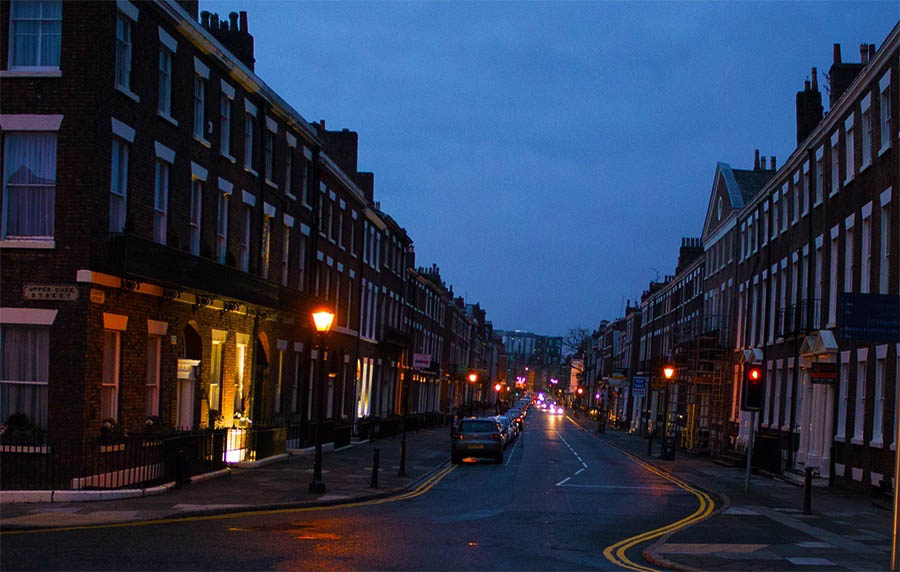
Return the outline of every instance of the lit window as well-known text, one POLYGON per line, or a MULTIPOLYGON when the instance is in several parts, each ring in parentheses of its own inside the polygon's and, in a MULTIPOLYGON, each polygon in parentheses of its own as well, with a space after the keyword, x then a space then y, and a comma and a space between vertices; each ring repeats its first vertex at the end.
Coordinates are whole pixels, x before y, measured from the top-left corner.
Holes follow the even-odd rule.
POLYGON ((60 62, 61 36, 61 21, 62 1, 13 1, 10 6, 10 25, 9 68, 45 68, 58 69, 60 62))
POLYGON ((8 132, 4 134, 3 199, 3 216, 4 238, 53 238, 54 230, 57 138, 55 133, 18 133, 8 132))
POLYGON ((12 413, 21 413, 27 416, 29 421, 45 429, 47 428, 50 328, 43 326, 17 325, 5 324, 0 329, 0 346, 3 358, 0 363, 0 417, 5 422, 12 413))

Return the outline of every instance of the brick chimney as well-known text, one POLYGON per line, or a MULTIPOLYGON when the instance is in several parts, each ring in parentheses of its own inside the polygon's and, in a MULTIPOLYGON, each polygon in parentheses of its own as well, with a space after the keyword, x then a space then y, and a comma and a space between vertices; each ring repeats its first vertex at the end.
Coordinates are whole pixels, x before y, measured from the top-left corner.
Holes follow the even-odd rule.
MULTIPOLYGON (((797 143, 798 145, 803 142, 823 118, 823 107, 821 94, 818 89, 817 70, 814 66, 811 70, 812 84, 809 80, 805 82, 803 91, 796 92, 796 113, 797 143)), ((836 53, 839 59, 839 46, 836 53)))
POLYGON ((841 49, 840 44, 834 44, 833 63, 829 70, 830 88, 830 105, 832 108, 838 100, 865 66, 865 62, 857 63, 843 63, 841 57, 841 49))
POLYGON ((248 30, 247 11, 231 12, 227 21, 219 19, 218 14, 205 11, 200 13, 201 23, 219 42, 252 71, 255 67, 254 48, 254 39, 248 30))
POLYGON ((679 250, 679 255, 676 270, 676 274, 680 273, 682 269, 686 267, 699 257, 703 255, 703 246, 700 238, 687 237, 683 237, 681 241, 681 246, 679 250))

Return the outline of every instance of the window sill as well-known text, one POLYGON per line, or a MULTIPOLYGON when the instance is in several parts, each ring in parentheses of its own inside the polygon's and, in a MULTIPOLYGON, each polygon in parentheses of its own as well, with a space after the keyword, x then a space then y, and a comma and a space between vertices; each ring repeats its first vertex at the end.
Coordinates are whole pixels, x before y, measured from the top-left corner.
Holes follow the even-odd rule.
POLYGON ((845 187, 854 180, 855 176, 854 174, 854 177, 852 177, 845 179, 842 183, 842 187, 845 187))
POLYGON ((297 201, 297 197, 290 192, 289 191, 285 191, 285 194, 289 199, 297 201))
POLYGON ((313 209, 312 205, 309 204, 303 201, 302 206, 305 208, 310 211, 314 210, 313 209))
MULTIPOLYGON (((887 151, 891 148, 891 146, 889 142, 886 146, 882 146, 878 153, 878 157, 880 157, 887 151)), ((3 77, 1 73, 0 77, 3 77)))
POLYGON ((116 84, 115 89, 135 102, 138 103, 140 102, 140 97, 129 89, 123 86, 116 84))
POLYGON ((0 71, 0 78, 55 78, 62 77, 62 72, 58 69, 26 69, 13 69, 0 71))
POLYGON ((172 124, 173 126, 178 127, 179 124, 177 120, 167 113, 158 110, 157 115, 160 118, 172 124))
POLYGON ((850 442, 855 445, 863 445, 864 441, 862 438, 852 438, 850 442))
POLYGON ((17 249, 55 249, 55 240, 51 239, 4 239, 0 241, 0 249, 16 248, 17 249))
POLYGON ((862 164, 859 171, 859 174, 861 174, 872 165, 871 160, 870 158, 869 162, 862 164))
POLYGON ((266 185, 276 190, 278 189, 278 185, 272 181, 268 178, 264 179, 266 185))
POLYGON ((211 143, 207 140, 206 139, 195 134, 193 136, 194 141, 198 142, 199 143, 205 147, 209 149, 211 149, 211 143))
POLYGON ((841 435, 836 435, 833 439, 833 440, 838 442, 842 442, 842 443, 846 441, 845 436, 841 435))
POLYGON ((333 245, 336 245, 336 241, 333 239, 329 238, 328 241, 330 243, 333 245))
POLYGON ((870 448, 871 447, 879 448, 883 448, 884 446, 883 440, 878 440, 876 441, 874 440, 869 443, 870 448))
POLYGON ((836 322, 831 321, 833 322, 828 322, 825 327, 827 329, 833 329, 837 327, 837 326, 836 322))
POLYGON ((346 247, 343 245, 339 245, 339 249, 342 251, 346 251, 346 247))
POLYGON ((255 177, 258 177, 258 172, 253 169, 252 167, 245 165, 244 166, 244 170, 249 173, 255 177))
POLYGON ((234 157, 227 153, 222 152, 220 155, 231 163, 234 164, 236 163, 236 159, 234 157))

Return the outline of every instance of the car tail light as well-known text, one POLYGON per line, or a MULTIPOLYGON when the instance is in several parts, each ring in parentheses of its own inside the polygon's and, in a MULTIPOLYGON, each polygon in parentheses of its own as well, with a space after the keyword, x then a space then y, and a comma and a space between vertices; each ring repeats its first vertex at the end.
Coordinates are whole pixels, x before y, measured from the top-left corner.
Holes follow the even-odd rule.
POLYGON ((460 433, 458 434, 457 435, 457 439, 460 440, 464 440, 464 435, 460 433))
POLYGON ((501 438, 501 434, 499 433, 495 433, 490 435, 490 438, 494 440, 500 440, 501 438))

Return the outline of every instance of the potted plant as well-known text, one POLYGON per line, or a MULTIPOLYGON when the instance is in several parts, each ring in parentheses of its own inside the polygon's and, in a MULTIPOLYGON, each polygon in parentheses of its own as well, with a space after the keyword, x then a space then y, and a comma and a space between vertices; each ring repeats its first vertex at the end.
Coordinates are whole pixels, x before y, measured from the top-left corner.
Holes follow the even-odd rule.
POLYGON ((115 420, 111 418, 105 418, 101 424, 100 435, 98 440, 101 447, 101 451, 111 451, 124 449, 125 432, 122 426, 115 420))

